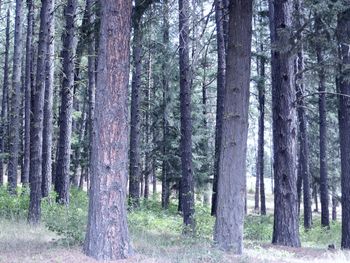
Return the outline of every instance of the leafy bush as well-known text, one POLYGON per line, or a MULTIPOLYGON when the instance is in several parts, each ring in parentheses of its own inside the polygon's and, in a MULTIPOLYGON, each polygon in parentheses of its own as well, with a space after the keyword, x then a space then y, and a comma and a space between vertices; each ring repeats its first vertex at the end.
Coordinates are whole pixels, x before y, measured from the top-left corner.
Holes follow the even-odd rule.
POLYGON ((71 189, 70 194, 70 205, 66 206, 57 204, 55 200, 57 195, 55 192, 52 192, 48 198, 44 198, 42 205, 42 218, 47 228, 64 237, 64 241, 65 241, 69 244, 82 244, 84 240, 87 222, 88 200, 87 193, 76 189, 71 189))
POLYGON ((18 220, 26 218, 28 213, 29 203, 29 193, 28 189, 22 188, 17 188, 17 192, 16 195, 13 195, 9 194, 8 190, 5 185, 4 187, 0 187, 0 217, 12 220, 14 220, 18 221, 18 220))
POLYGON ((252 215, 248 215, 246 218, 244 228, 244 238, 251 241, 256 241, 269 242, 272 240, 273 218, 272 216, 264 216, 252 215))

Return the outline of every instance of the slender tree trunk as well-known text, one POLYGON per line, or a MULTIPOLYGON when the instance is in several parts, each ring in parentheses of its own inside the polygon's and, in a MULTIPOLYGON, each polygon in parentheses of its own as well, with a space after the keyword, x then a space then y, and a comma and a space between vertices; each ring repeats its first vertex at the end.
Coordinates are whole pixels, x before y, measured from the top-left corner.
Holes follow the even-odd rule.
POLYGON ((8 110, 8 99, 9 77, 9 60, 10 38, 10 12, 8 9, 7 14, 6 24, 5 39, 6 37, 5 44, 4 65, 3 78, 2 101, 1 107, 0 140, 0 186, 2 186, 4 182, 4 164, 5 142, 6 130, 7 125, 8 115, 7 108, 8 110))
POLYGON ((223 0, 215 0, 215 16, 217 36, 217 95, 216 116, 215 139, 215 145, 214 174, 213 187, 212 200, 211 215, 215 216, 217 207, 217 189, 219 170, 219 162, 221 147, 222 130, 223 108, 225 81, 225 77, 226 63, 225 58, 226 54, 225 47, 224 19, 224 5, 223 0))
POLYGON ((275 47, 272 51, 271 71, 272 73, 272 98, 273 120, 274 172, 275 183, 274 204, 274 222, 272 243, 285 246, 300 247, 299 230, 299 222, 297 206, 297 184, 296 161, 296 151, 297 133, 295 99, 294 76, 293 72, 294 56, 291 51, 292 48, 290 44, 292 24, 292 1, 276 0, 270 2, 270 25, 272 46, 275 47))
POLYGON ((33 69, 33 64, 32 60, 33 54, 33 32, 34 10, 34 6, 32 0, 28 0, 27 3, 28 14, 27 15, 27 28, 26 51, 25 77, 25 90, 24 95, 25 99, 24 106, 25 107, 24 112, 24 119, 25 117, 24 124, 24 156, 23 181, 23 185, 29 185, 30 160, 30 131, 31 97, 31 76, 33 69))
POLYGON ((229 29, 228 36, 229 42, 226 60, 227 65, 226 78, 226 83, 224 95, 224 107, 222 133, 222 142, 219 165, 217 212, 214 230, 214 240, 220 249, 229 250, 236 254, 241 254, 243 251, 243 229, 245 209, 246 189, 246 162, 248 123, 249 96, 251 53, 252 25, 252 1, 242 0, 234 0, 230 2, 229 11, 229 29))
POLYGON ((338 201, 336 196, 336 192, 334 191, 333 190, 332 197, 332 221, 337 221, 337 209, 338 201))
POLYGON ((19 152, 20 138, 19 130, 20 128, 20 117, 21 83, 21 79, 22 69, 21 71, 22 61, 23 44, 22 37, 23 37, 22 30, 23 26, 22 19, 22 10, 23 0, 16 0, 16 10, 15 23, 14 44, 13 63, 12 82, 12 88, 10 91, 10 101, 9 124, 9 150, 8 173, 8 188, 11 193, 16 193, 17 182, 18 172, 17 173, 18 165, 19 152))
MULTIPOLYGON (((260 211, 261 215, 266 215, 265 191, 264 178, 264 146, 265 124, 264 120, 265 116, 265 66, 266 60, 263 54, 259 58, 259 72, 258 89, 259 111, 259 118, 258 141, 258 174, 256 175, 260 177, 260 203, 261 203, 260 207, 260 211)), ((264 48, 262 43, 260 46, 260 53, 264 53, 264 48)))
POLYGON ((68 0, 65 10, 66 23, 63 38, 62 63, 63 67, 63 77, 61 93, 61 104, 59 120, 59 127, 58 154, 56 169, 56 175, 55 190, 58 194, 57 201, 63 204, 69 204, 70 162, 71 146, 72 124, 73 99, 74 77, 74 63, 76 51, 76 41, 75 36, 76 32, 75 25, 75 21, 77 5, 77 0, 68 0))
POLYGON ((167 209, 169 205, 170 193, 170 180, 169 157, 169 151, 168 153, 169 145, 169 124, 168 120, 169 116, 169 105, 170 101, 169 90, 168 71, 169 51, 169 26, 169 11, 168 0, 165 0, 163 4, 163 57, 164 57, 162 65, 162 78, 163 100, 163 115, 162 113, 163 121, 163 128, 162 161, 162 208, 167 209))
POLYGON ((318 212, 319 212, 318 203, 318 196, 316 183, 313 190, 314 198, 315 206, 315 210, 313 211, 318 212))
POLYGON ((350 128, 350 79, 349 81, 350 70, 350 8, 348 8, 338 15, 337 36, 339 45, 339 56, 341 61, 338 84, 338 89, 341 94, 339 97, 339 125, 340 139, 341 161, 341 193, 342 215, 342 228, 341 247, 344 249, 350 249, 350 138, 349 134, 350 128))
POLYGON ((42 5, 40 15, 40 29, 37 59, 36 78, 35 85, 32 90, 32 108, 33 116, 31 122, 30 139, 31 143, 30 152, 30 199, 28 219, 29 223, 36 225, 41 221, 41 200, 42 194, 41 190, 42 182, 42 166, 43 120, 44 99, 45 89, 45 71, 47 46, 48 42, 49 27, 48 20, 52 11, 52 5, 50 5, 50 1, 42 1, 42 5))
POLYGON ((101 0, 102 13, 100 34, 99 55, 96 95, 96 103, 92 146, 91 171, 91 183, 88 224, 84 248, 86 254, 99 260, 114 260, 128 257, 132 252, 129 240, 126 212, 126 190, 128 174, 128 108, 127 104, 128 96, 129 65, 131 17, 132 1, 116 0, 101 0))
POLYGON ((140 112, 141 90, 142 59, 142 39, 141 18, 134 18, 139 16, 134 16, 133 23, 134 34, 133 39, 133 59, 134 71, 132 76, 131 99, 131 119, 130 142, 130 167, 129 190, 130 205, 134 207, 139 206, 140 192, 141 167, 140 148, 140 112))
MULTIPOLYGON (((318 72, 319 78, 319 135, 320 157, 320 189, 321 211, 321 226, 329 226, 329 205, 328 182, 327 152, 327 118, 325 86, 326 77, 325 73, 324 64, 324 60, 322 42, 318 40, 316 43, 316 47, 317 63, 320 67, 318 72)), ((317 35, 322 35, 323 26, 321 18, 317 15, 315 22, 315 24, 317 35)))
POLYGON ((181 123, 181 166, 182 170, 181 187, 181 202, 183 214, 183 222, 185 227, 184 232, 194 231, 195 224, 193 216, 194 216, 194 185, 192 161, 192 131, 191 108, 191 72, 189 54, 189 15, 190 9, 189 0, 179 0, 179 54, 180 76, 180 101, 181 123))
POLYGON ((44 114, 43 140, 42 173, 42 196, 44 197, 48 196, 51 188, 52 182, 51 183, 52 175, 52 148, 53 126, 53 100, 54 78, 54 59, 55 54, 54 37, 55 31, 54 10, 55 0, 51 0, 47 2, 49 2, 48 19, 47 17, 48 29, 48 35, 46 55, 45 69, 46 79, 45 77, 44 114))
POLYGON ((255 212, 259 213, 260 199, 260 178, 259 174, 258 159, 256 155, 256 168, 255 185, 254 202, 254 208, 255 212))

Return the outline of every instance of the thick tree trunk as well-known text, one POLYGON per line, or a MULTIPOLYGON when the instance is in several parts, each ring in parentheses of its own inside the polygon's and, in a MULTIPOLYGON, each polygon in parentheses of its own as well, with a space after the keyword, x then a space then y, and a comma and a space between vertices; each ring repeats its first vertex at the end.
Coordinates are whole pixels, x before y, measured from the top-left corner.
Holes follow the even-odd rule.
POLYGON ((126 212, 126 190, 128 174, 128 105, 129 55, 132 1, 116 0, 100 0, 102 8, 97 82, 93 140, 92 144, 91 173, 91 185, 89 207, 88 225, 84 248, 86 254, 100 260, 114 260, 128 257, 132 252, 129 240, 126 212))
POLYGON ((218 192, 216 221, 214 229, 214 239, 220 249, 229 250, 236 254, 241 254, 243 249, 243 229, 245 209, 246 189, 246 162, 248 122, 249 95, 251 56, 252 20, 252 1, 240 0, 232 0, 229 9, 229 27, 228 38, 229 40, 226 61, 227 65, 226 78, 226 84, 224 94, 224 107, 222 133, 222 143, 219 162, 218 192))
POLYGON ((73 99, 74 77, 74 63, 76 51, 76 41, 75 37, 76 33, 75 25, 75 21, 77 5, 77 0, 68 0, 65 10, 66 23, 63 38, 62 63, 63 69, 63 76, 61 92, 61 104, 59 120, 59 130, 58 151, 58 155, 56 169, 56 175, 55 190, 58 194, 57 201, 63 204, 69 204, 70 162, 71 146, 72 124, 73 99))
POLYGON ((54 59, 55 54, 54 37, 55 31, 54 10, 55 0, 50 0, 48 4, 49 6, 47 22, 48 31, 47 48, 46 52, 45 73, 45 91, 44 100, 45 98, 44 107, 43 133, 42 168, 42 196, 44 197, 48 196, 51 188, 52 182, 51 183, 52 175, 52 148, 53 126, 53 100, 54 78, 54 59))
POLYGON ((3 76, 2 99, 1 109, 0 138, 0 186, 2 186, 4 182, 4 163, 5 143, 5 139, 8 116, 8 99, 9 77, 9 60, 10 38, 10 12, 8 9, 7 14, 5 36, 6 40, 5 41, 4 67, 3 76))
POLYGON ((22 19, 22 10, 23 0, 16 0, 16 10, 15 23, 14 44, 13 63, 12 82, 12 88, 9 93, 10 97, 9 125, 10 129, 9 130, 9 150, 8 173, 8 187, 11 194, 16 192, 18 172, 17 173, 18 165, 19 152, 20 138, 19 130, 20 128, 20 111, 21 89, 21 79, 22 69, 21 71, 22 61, 23 44, 22 37, 23 37, 22 30, 23 26, 22 19))
POLYGON ((30 160, 30 125, 31 103, 31 76, 33 69, 33 64, 32 60, 33 54, 33 32, 34 10, 34 6, 32 0, 28 0, 27 3, 28 12, 27 17, 27 25, 26 48, 26 54, 25 75, 24 110, 24 165, 22 177, 23 178, 22 182, 24 186, 29 184, 30 160))
POLYGON ((344 249, 350 249, 350 138, 349 134, 350 130, 350 82, 349 78, 350 72, 350 8, 348 8, 338 15, 337 35, 339 44, 339 56, 341 61, 338 84, 339 91, 341 94, 339 97, 339 125, 340 139, 341 161, 341 193, 342 215, 342 228, 341 247, 344 249))
POLYGON ((294 57, 292 53, 291 39, 292 15, 292 1, 276 0, 270 2, 270 25, 272 46, 275 47, 272 51, 271 69, 272 75, 272 98, 273 120, 274 172, 275 183, 274 200, 274 222, 272 243, 285 246, 300 247, 299 230, 299 222, 297 204, 297 184, 296 161, 296 151, 297 133, 295 99, 294 76, 293 71, 294 57))
POLYGON ((162 78, 163 100, 163 107, 162 122, 163 128, 162 163, 162 200, 162 208, 167 209, 169 205, 170 193, 170 182, 169 155, 168 151, 169 147, 169 127, 168 118, 170 113, 169 108, 170 99, 169 92, 168 70, 169 52, 169 26, 169 11, 168 0, 165 0, 163 4, 163 57, 164 55, 162 66, 162 78))
POLYGON ((41 218, 41 200, 42 194, 41 190, 42 182, 42 153, 43 131, 43 113, 44 105, 45 83, 45 74, 46 56, 48 40, 49 27, 48 21, 50 14, 53 10, 50 1, 42 1, 42 5, 40 15, 40 29, 37 59, 36 78, 35 85, 32 90, 32 108, 33 116, 31 120, 30 141, 31 141, 30 154, 30 201, 28 219, 30 223, 35 225, 39 223, 41 218))
POLYGON ((227 9, 224 9, 224 0, 215 0, 215 16, 217 36, 217 95, 216 116, 215 139, 215 149, 214 170, 213 187, 212 200, 211 215, 216 216, 217 200, 217 189, 219 169, 219 162, 221 146, 222 130, 223 108, 224 93, 225 83, 225 77, 226 63, 225 58, 226 54, 224 26, 224 11, 227 9))
MULTIPOLYGON (((326 77, 325 73, 324 64, 324 60, 322 42, 319 40, 315 42, 316 46, 317 63, 320 67, 318 72, 319 78, 319 136, 320 158, 320 190, 321 212, 321 226, 329 226, 329 205, 328 182, 327 152, 327 118, 325 86, 326 77)), ((318 36, 322 35, 323 27, 321 18, 317 16, 315 22, 315 26, 316 32, 318 36)))
POLYGON ((189 17, 190 9, 189 0, 179 0, 179 55, 180 77, 180 102, 181 124, 181 167, 182 171, 181 186, 181 202, 183 215, 184 233, 194 231, 195 224, 194 219, 194 185, 192 161, 192 130, 191 107, 191 86, 192 80, 189 56, 189 17))

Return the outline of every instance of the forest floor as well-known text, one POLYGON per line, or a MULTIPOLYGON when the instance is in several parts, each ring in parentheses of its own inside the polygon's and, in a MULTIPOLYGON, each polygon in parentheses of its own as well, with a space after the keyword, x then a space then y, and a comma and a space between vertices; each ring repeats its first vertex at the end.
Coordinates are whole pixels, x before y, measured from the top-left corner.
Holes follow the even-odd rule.
MULTIPOLYGON (((330 262, 334 263, 343 262, 350 262, 350 253, 337 250, 330 251, 326 249, 306 248, 288 248, 275 246, 268 244, 246 244, 245 253, 241 256, 236 256, 224 253, 213 248, 210 244, 192 240, 186 242, 180 241, 180 237, 167 236, 163 233, 153 233, 145 231, 144 233, 137 233, 134 237, 138 236, 133 243, 136 252, 134 256, 127 260, 117 262, 243 262, 306 262, 330 262), (169 246, 159 246, 158 242, 169 242, 169 240, 174 243, 169 246)), ((81 246, 69 246, 60 241, 60 237, 43 227, 33 228, 22 222, 13 223, 7 220, 1 220, 0 243, 0 263, 50 262, 74 263, 79 262, 92 263, 97 261, 83 255, 81 246)))
MULTIPOLYGON (((290 248, 271 245, 273 220, 273 196, 267 192, 266 201, 268 216, 260 216, 254 212, 254 194, 248 180, 248 216, 246 217, 244 233, 245 246, 243 255, 237 256, 217 250, 212 244, 212 231, 214 223, 214 218, 210 216, 210 208, 199 203, 196 207, 196 224, 197 232, 195 238, 185 238, 181 235, 182 227, 182 218, 177 212, 176 200, 170 205, 168 212, 161 209, 159 203, 159 196, 142 203, 140 209, 129 212, 128 219, 132 243, 135 252, 134 256, 120 262, 190 262, 245 262, 249 263, 272 262, 326 262, 335 263, 350 262, 350 252, 339 250, 341 226, 339 222, 332 222, 330 230, 320 227, 320 217, 318 213, 313 213, 314 223, 313 229, 306 231, 300 226, 300 235, 303 248, 290 248), (329 244, 334 244, 336 249, 328 250, 329 244)), ((29 198, 19 194, 18 200, 13 200, 13 196, 6 196, 8 191, 4 190, 0 195, 0 239, 0 263, 34 263, 38 262, 77 263, 81 262, 88 263, 98 262, 82 254, 82 244, 84 238, 87 212, 87 197, 85 192, 71 191, 73 195, 70 207, 66 209, 49 202, 43 202, 43 225, 35 228, 29 226, 24 219, 27 213, 25 209, 29 198), (4 218, 5 211, 16 211, 17 218, 10 220, 4 218), (48 227, 54 231, 49 231, 48 227)))

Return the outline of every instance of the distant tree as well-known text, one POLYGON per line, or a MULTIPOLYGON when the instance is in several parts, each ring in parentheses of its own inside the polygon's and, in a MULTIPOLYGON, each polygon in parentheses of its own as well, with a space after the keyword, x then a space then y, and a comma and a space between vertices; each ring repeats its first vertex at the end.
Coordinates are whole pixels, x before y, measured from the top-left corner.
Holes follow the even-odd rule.
POLYGON ((10 38, 10 12, 8 9, 7 14, 6 22, 5 37, 5 42, 4 65, 3 77, 2 98, 1 111, 0 134, 0 187, 4 182, 4 175, 5 143, 5 136, 7 128, 8 112, 7 113, 8 105, 8 100, 9 78, 9 60, 10 38))
POLYGON ((293 55, 291 43, 292 21, 292 1, 277 0, 269 2, 270 14, 270 26, 272 46, 274 47, 272 50, 271 70, 272 74, 272 99, 273 121, 274 170, 275 189, 274 194, 274 222, 272 243, 282 245, 296 247, 300 247, 299 230, 299 225, 297 203, 297 192, 296 153, 297 131, 296 118, 294 78, 293 69, 295 56, 293 55))
POLYGON ((250 78, 251 54, 252 24, 252 1, 240 0, 235 0, 230 2, 229 9, 228 46, 226 60, 226 84, 224 92, 224 103, 221 150, 220 154, 219 167, 216 220, 214 230, 214 240, 221 249, 231 251, 236 254, 241 254, 243 250, 243 230, 245 207, 246 179, 246 164, 248 121, 249 94, 250 78))
POLYGON ((96 92, 96 101, 91 162, 91 187, 90 194, 88 224, 84 248, 85 254, 100 260, 114 260, 129 257, 132 252, 129 240, 126 212, 126 190, 128 174, 128 92, 130 41, 132 1, 116 0, 101 0, 101 21, 98 68, 96 92))
MULTIPOLYGON (((328 181, 327 152, 327 120, 326 97, 326 74, 324 65, 325 61, 324 56, 324 46, 322 43, 321 39, 317 39, 315 45, 317 60, 318 65, 320 65, 318 72, 319 81, 319 85, 318 89, 319 93, 319 126, 320 164, 320 190, 321 212, 321 222, 322 226, 329 226, 329 204, 328 181)), ((322 18, 318 15, 316 15, 315 20, 315 29, 316 35, 320 38, 326 34, 322 20, 322 18)))
POLYGON ((16 192, 18 172, 17 173, 18 165, 20 138, 19 130, 20 128, 20 115, 21 85, 21 76, 22 72, 21 68, 22 64, 23 40, 22 41, 23 35, 22 10, 23 0, 16 0, 16 9, 15 24, 14 43, 13 64, 12 81, 12 85, 9 91, 10 102, 9 123, 9 127, 12 127, 9 130, 9 150, 8 173, 8 187, 11 194, 16 192))

